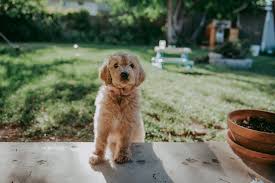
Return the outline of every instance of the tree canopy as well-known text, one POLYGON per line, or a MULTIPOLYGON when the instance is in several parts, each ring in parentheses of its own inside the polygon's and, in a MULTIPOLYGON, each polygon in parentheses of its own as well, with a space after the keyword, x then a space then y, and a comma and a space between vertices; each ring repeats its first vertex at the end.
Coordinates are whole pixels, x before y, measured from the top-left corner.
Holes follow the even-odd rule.
MULTIPOLYGON (((179 1, 181 1, 181 9, 185 11, 185 13, 200 13, 207 12, 212 18, 223 19, 230 19, 235 17, 237 12, 244 9, 255 10, 258 6, 264 4, 264 0, 229 0, 225 1, 219 0, 172 0, 174 5, 175 6, 179 4, 179 1)), ((104 0, 98 0, 96 1, 104 2, 108 4, 112 7, 112 13, 120 15, 137 16, 135 17, 143 16, 147 17, 153 20, 157 18, 162 15, 166 15, 167 11, 167 1, 159 0, 142 0, 138 1, 134 0, 110 0, 112 1, 104 0)))
POLYGON ((0 0, 0 14, 4 14, 12 18, 31 17, 38 14, 42 13, 44 9, 44 1, 42 0, 0 0))
POLYGON ((225 1, 219 0, 169 0, 165 1, 161 0, 142 0, 138 1, 134 0, 114 0, 110 1, 104 0, 96 0, 107 3, 112 9, 112 15, 122 21, 126 23, 134 23, 134 20, 141 17, 146 18, 153 21, 161 17, 166 17, 167 22, 163 24, 166 25, 168 42, 175 42, 176 35, 182 30, 183 22, 184 18, 191 16, 195 14, 200 14, 204 16, 202 22, 205 22, 206 17, 209 19, 223 19, 236 20, 240 12, 244 10, 254 11, 256 9, 261 5, 264 4, 264 0, 229 0, 225 1))

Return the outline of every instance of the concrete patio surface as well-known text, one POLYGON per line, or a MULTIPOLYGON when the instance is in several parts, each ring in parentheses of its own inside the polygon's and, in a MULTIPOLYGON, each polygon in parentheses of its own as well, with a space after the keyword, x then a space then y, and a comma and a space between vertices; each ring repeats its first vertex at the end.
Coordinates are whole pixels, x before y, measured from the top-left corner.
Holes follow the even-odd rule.
POLYGON ((230 148, 226 143, 218 142, 196 143, 154 143, 134 144, 132 147, 133 155, 131 161, 122 165, 118 165, 109 160, 102 164, 91 168, 88 163, 89 155, 94 147, 93 143, 48 142, 30 143, 16 143, 2 142, 0 145, 0 183, 99 183, 103 182, 112 183, 133 183, 137 182, 144 183, 167 183, 171 182, 188 183, 248 183, 257 178, 265 182, 271 182, 275 181, 275 167, 261 165, 250 162, 245 163, 232 152, 230 148))

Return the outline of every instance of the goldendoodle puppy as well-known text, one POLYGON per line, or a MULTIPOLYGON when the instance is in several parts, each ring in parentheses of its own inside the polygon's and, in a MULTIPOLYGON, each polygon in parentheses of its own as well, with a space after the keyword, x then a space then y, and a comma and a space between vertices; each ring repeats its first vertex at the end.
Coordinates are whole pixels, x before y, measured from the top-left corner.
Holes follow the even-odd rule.
POLYGON ((94 119, 95 150, 90 157, 90 163, 93 165, 100 163, 104 160, 106 145, 110 147, 112 153, 113 159, 116 163, 122 163, 127 162, 130 158, 130 151, 129 147, 132 142, 144 142, 144 127, 139 108, 139 91, 138 86, 145 80, 145 74, 143 69, 136 56, 124 53, 117 53, 108 57, 99 72, 99 76, 103 83, 99 91, 95 102, 96 108, 94 119))

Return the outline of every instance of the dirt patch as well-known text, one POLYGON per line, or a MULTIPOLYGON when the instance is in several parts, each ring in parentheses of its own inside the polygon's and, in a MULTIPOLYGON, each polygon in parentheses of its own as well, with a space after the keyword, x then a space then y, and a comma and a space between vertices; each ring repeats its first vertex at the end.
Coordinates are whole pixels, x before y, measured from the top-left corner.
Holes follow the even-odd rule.
POLYGON ((74 136, 54 136, 50 135, 42 136, 34 136, 30 137, 25 135, 24 133, 24 129, 19 125, 15 124, 5 124, 0 125, 0 142, 23 142, 27 141, 32 142, 49 142, 53 141, 54 142, 69 141, 73 142, 84 141, 74 136))
POLYGON ((19 125, 12 124, 10 125, 1 125, 0 128, 0 141, 5 141, 3 142, 10 141, 22 141, 22 135, 23 131, 20 127, 19 125))
POLYGON ((147 113, 145 114, 152 118, 156 120, 156 121, 160 121, 160 118, 158 114, 156 113, 147 113))

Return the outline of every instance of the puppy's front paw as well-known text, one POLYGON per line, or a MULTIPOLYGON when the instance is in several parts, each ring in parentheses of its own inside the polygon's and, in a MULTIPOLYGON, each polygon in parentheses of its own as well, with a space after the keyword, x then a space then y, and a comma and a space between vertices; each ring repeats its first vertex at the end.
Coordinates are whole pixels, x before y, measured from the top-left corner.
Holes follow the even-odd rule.
POLYGON ((116 163, 120 164, 128 162, 130 159, 129 155, 127 154, 121 154, 117 156, 114 160, 116 163))
POLYGON ((92 165, 95 165, 103 162, 104 160, 104 158, 93 153, 90 157, 89 159, 89 163, 92 165))

